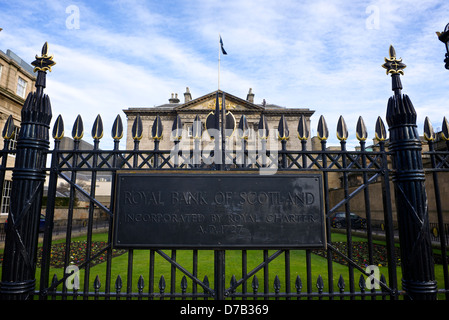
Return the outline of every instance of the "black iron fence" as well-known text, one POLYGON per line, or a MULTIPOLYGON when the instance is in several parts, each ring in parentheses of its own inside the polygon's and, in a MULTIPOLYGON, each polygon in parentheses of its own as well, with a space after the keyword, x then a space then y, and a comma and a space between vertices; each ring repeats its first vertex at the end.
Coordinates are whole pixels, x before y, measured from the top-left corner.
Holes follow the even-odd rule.
MULTIPOLYGON (((198 117, 194 124, 192 148, 179 150, 179 133, 182 119, 176 118, 173 125, 174 144, 172 150, 159 150, 163 127, 159 117, 155 119, 151 134, 155 142, 153 150, 140 150, 142 123, 137 116, 132 127, 133 150, 120 149, 123 132, 122 120, 118 115, 112 126, 113 150, 101 150, 100 143, 104 132, 101 117, 97 117, 92 129, 94 150, 79 150, 79 144, 84 132, 82 118, 78 116, 73 127, 74 149, 60 150, 60 142, 64 134, 63 118, 59 115, 53 126, 54 149, 49 150, 49 128, 51 110, 48 98, 43 92, 45 85, 45 70, 38 70, 37 91, 28 97, 23 109, 21 130, 18 141, 14 168, 6 166, 12 119, 8 120, 3 133, 5 146, 2 152, 1 183, 7 170, 13 170, 13 191, 2 268, 1 296, 5 299, 237 299, 401 299, 432 299, 449 297, 449 282, 447 260, 447 216, 449 208, 445 207, 442 191, 446 186, 449 169, 449 125, 444 117, 441 135, 437 138, 427 118, 424 127, 424 137, 429 150, 424 152, 416 124, 416 114, 409 98, 401 93, 400 64, 386 64, 387 72, 392 74, 394 96, 390 99, 386 116, 390 137, 380 116, 375 127, 376 145, 366 149, 367 130, 361 117, 356 125, 356 135, 360 145, 357 151, 347 151, 348 128, 342 116, 337 122, 337 136, 340 141, 340 150, 328 150, 327 145, 329 131, 324 117, 319 118, 317 130, 322 150, 307 150, 310 131, 304 117, 298 118, 298 131, 291 135, 282 116, 276 138, 280 141, 280 149, 266 148, 268 130, 262 114, 258 134, 262 147, 255 152, 247 148, 247 125, 243 115, 236 133, 239 148, 226 149, 226 117, 224 100, 220 113, 217 99, 217 130, 215 148, 204 153, 200 149, 200 141, 207 124, 198 117), (116 249, 113 245, 116 198, 116 176, 122 172, 145 173, 149 171, 168 174, 193 171, 203 175, 226 171, 236 173, 320 173, 323 185, 325 245, 322 249, 269 248, 229 250, 217 244, 217 248, 180 250, 175 248, 116 249), (70 201, 67 211, 66 238, 60 253, 56 253, 53 238, 56 188, 60 180, 70 185, 70 201), (72 239, 75 192, 81 193, 89 202, 85 242, 81 249, 72 239), (96 184, 91 183, 89 190, 84 190, 77 180, 77 174, 90 175, 93 183, 101 171, 112 174, 110 199, 107 204, 96 199, 96 184), (101 209, 109 218, 106 240, 98 244, 93 234, 94 209, 101 209), (46 174, 48 172, 48 197, 46 206, 44 239, 41 246, 36 242, 42 192, 46 174), (374 221, 371 210, 374 201, 382 202, 382 240, 374 239, 373 227, 374 221), (356 197, 363 197, 364 210, 360 230, 354 231, 351 206, 356 197), (329 195, 329 176, 336 173, 341 179, 343 196, 332 204, 329 195), (334 234, 333 221, 337 212, 344 212, 344 234, 334 234), (431 240, 432 234, 439 239, 438 260, 434 259, 431 240), (289 150, 289 139, 301 139, 301 150, 289 150), (355 188, 350 188, 349 175, 357 175, 361 178, 355 188), (433 200, 430 206, 435 213, 429 222, 428 196, 433 200), (433 188, 425 184, 427 175, 432 175, 433 188), (159 266, 169 263, 169 269, 161 272, 159 266), (395 239, 395 225, 399 230, 399 240, 395 239), (380 184, 380 189, 373 194, 373 187, 380 184), (61 262, 54 267, 55 255, 61 262), (47 156, 51 166, 46 166, 47 156), (390 190, 390 180, 395 190, 390 190)), ((397 61, 391 49, 389 63, 397 61)), ((278 216, 279 220, 296 218, 278 216)), ((46 60, 46 53, 40 58, 46 60)))

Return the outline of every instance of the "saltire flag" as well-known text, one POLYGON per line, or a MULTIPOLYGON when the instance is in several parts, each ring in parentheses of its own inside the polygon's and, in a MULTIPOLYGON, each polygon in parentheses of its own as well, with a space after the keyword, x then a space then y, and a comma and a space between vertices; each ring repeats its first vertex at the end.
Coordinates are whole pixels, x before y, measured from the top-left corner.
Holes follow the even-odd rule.
POLYGON ((224 48, 223 46, 223 42, 220 34, 220 42, 221 48, 223 55, 227 55, 227 53, 224 48))

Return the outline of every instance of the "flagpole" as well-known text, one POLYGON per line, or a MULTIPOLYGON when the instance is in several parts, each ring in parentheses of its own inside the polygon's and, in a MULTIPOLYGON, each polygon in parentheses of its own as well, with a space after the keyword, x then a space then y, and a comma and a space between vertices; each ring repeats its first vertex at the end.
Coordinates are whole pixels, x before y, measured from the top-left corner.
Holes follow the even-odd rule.
POLYGON ((220 39, 221 37, 219 33, 218 49, 218 90, 220 90, 220 54, 221 46, 220 39))

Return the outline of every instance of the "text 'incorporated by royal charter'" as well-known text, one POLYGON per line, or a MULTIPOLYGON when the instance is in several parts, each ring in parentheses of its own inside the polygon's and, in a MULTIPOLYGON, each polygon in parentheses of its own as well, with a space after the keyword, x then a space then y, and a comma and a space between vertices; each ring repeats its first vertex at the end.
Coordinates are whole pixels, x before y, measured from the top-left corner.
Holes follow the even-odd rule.
POLYGON ((321 175, 312 174, 279 174, 267 176, 247 173, 219 173, 215 174, 185 173, 118 173, 117 178, 114 230, 114 243, 115 247, 140 248, 257 248, 261 247, 286 248, 321 248, 325 246, 325 238, 322 187, 321 175))

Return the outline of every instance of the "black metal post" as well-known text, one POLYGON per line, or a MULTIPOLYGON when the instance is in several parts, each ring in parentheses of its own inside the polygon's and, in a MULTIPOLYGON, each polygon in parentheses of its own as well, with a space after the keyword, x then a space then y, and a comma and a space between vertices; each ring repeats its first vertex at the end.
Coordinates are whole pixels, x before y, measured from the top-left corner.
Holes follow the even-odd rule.
POLYGON ((437 286, 434 274, 434 265, 430 235, 428 216, 427 197, 424 183, 425 177, 422 161, 422 148, 416 124, 416 112, 408 96, 401 93, 402 85, 400 79, 400 75, 405 66, 401 61, 396 59, 394 48, 390 45, 390 59, 386 59, 384 66, 392 76, 392 88, 394 95, 389 99, 386 116, 390 133, 390 142, 389 146, 392 153, 393 180, 395 190, 396 206, 400 240, 402 275, 402 286, 409 299, 418 300, 436 300, 437 286))
POLYGON ((39 224, 43 187, 46 175, 45 168, 49 143, 49 126, 52 115, 49 97, 43 91, 45 87, 46 73, 54 63, 51 56, 47 56, 47 43, 42 50, 42 56, 32 63, 38 71, 36 83, 36 91, 28 95, 21 112, 22 124, 18 139, 15 166, 12 176, 11 206, 8 218, 2 273, 2 280, 0 284, 0 298, 7 300, 24 300, 32 298, 35 288, 35 274, 36 266, 39 224))

